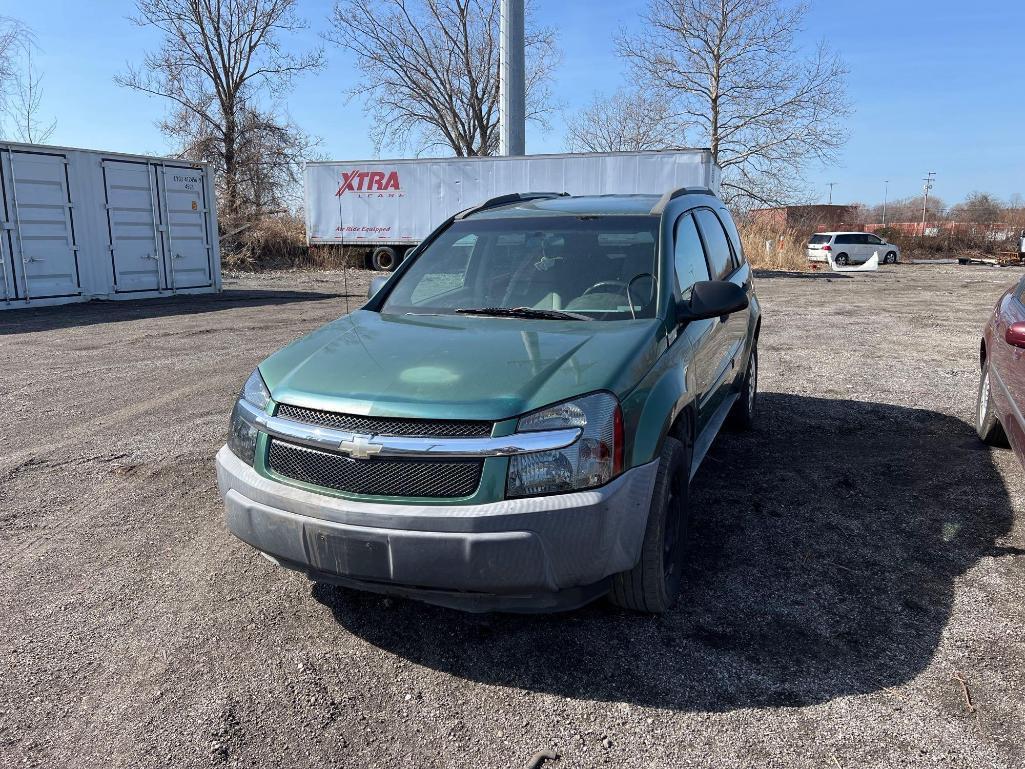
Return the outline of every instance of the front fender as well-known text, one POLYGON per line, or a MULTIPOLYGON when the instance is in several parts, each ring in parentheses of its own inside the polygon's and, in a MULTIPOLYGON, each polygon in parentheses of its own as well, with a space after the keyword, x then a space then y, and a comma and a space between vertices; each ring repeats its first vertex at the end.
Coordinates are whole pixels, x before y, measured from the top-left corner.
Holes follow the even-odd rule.
POLYGON ((663 354, 641 382, 623 402, 626 435, 632 435, 632 441, 628 446, 627 467, 635 467, 659 458, 663 441, 679 414, 695 402, 695 395, 687 365, 683 362, 689 358, 690 344, 687 339, 680 339, 663 354))

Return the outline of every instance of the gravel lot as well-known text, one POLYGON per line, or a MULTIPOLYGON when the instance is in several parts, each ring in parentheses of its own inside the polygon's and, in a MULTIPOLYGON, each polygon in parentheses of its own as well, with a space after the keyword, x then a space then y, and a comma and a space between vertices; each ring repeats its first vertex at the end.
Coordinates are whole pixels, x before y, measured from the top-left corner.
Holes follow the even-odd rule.
MULTIPOLYGON (((219 297, 0 312, 0 767, 522 767, 536 750, 555 750, 561 758, 545 767, 1021 767, 1025 760, 1025 477, 1011 454, 981 447, 972 431, 979 331, 996 298, 1021 272, 981 267, 899 265, 869 276, 765 275, 757 283, 764 307, 760 420, 753 434, 721 436, 694 483, 699 514, 683 600, 663 619, 627 615, 601 604, 556 617, 477 616, 320 586, 274 566, 226 533, 212 465, 236 390, 262 356, 346 310, 339 273, 290 273, 230 279, 219 297)), ((350 274, 351 304, 360 304, 369 274, 350 274)))

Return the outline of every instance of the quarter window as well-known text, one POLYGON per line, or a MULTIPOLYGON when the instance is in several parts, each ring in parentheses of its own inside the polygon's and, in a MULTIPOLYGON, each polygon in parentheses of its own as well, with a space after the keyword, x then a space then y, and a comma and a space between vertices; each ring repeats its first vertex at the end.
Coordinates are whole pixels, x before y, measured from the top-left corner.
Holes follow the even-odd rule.
POLYGON ((733 270, 731 251, 728 239, 721 223, 715 213, 709 209, 698 209, 695 214, 704 241, 710 269, 713 279, 721 279, 727 276, 733 270))
POLYGON ((688 296, 694 283, 709 280, 709 272, 703 247, 693 218, 691 214, 685 214, 678 221, 676 229, 674 257, 677 280, 684 299, 688 296))

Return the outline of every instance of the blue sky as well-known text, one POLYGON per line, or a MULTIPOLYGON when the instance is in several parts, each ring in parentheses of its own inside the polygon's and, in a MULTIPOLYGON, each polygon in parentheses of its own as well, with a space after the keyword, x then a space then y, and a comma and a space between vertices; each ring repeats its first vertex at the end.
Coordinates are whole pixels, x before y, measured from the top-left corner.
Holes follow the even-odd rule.
MULTIPOLYGON (((881 202, 884 179, 889 179, 890 199, 918 194, 926 171, 937 171, 935 193, 952 204, 976 189, 1006 197, 1025 192, 1025 56, 1021 41, 1025 25, 1025 4, 1019 0, 888 0, 863 0, 855 5, 845 0, 814 0, 803 37, 810 45, 822 37, 837 47, 849 66, 849 93, 856 111, 849 121, 851 138, 835 168, 811 170, 807 182, 825 200, 828 182, 836 182, 834 202, 881 202)), ((127 18, 135 8, 131 0, 0 0, 0 14, 18 17, 34 29, 41 51, 35 61, 44 73, 45 111, 59 120, 51 143, 131 152, 166 153, 170 147, 155 125, 165 110, 161 101, 127 91, 113 84, 113 76, 159 42, 152 31, 134 26, 127 18)), ((619 29, 639 30, 638 14, 647 0, 536 0, 537 21, 555 27, 565 56, 553 87, 567 113, 588 102, 595 92, 610 92, 623 82, 625 68, 615 55, 613 37, 619 29)), ((373 155, 360 103, 346 103, 344 92, 357 78, 350 55, 329 45, 327 69, 299 82, 286 103, 294 119, 306 130, 323 138, 323 153, 334 159, 358 159, 373 155)), ((528 129, 528 152, 564 151, 564 120, 556 115, 550 132, 528 129)), ((316 29, 324 25, 331 3, 324 0, 304 0, 299 7, 314 29, 296 38, 296 45, 318 45, 316 29)))

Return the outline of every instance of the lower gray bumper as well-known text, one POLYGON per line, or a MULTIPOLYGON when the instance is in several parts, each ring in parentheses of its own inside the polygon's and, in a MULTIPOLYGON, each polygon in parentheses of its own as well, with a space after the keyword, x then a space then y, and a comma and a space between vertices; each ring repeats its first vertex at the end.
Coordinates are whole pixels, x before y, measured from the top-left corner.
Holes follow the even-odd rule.
POLYGON ((316 494, 266 479, 224 447, 217 455, 218 484, 225 501, 227 526, 236 536, 285 565, 305 572, 312 577, 376 591, 400 594, 466 609, 498 609, 563 608, 565 603, 583 603, 593 595, 586 588, 618 572, 632 568, 639 558, 658 462, 634 468, 600 489, 541 497, 508 500, 482 505, 404 505, 361 502, 316 494))

